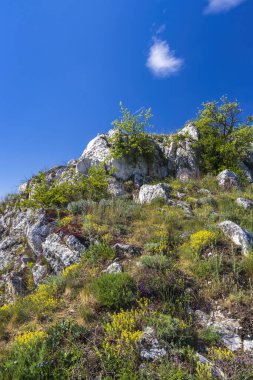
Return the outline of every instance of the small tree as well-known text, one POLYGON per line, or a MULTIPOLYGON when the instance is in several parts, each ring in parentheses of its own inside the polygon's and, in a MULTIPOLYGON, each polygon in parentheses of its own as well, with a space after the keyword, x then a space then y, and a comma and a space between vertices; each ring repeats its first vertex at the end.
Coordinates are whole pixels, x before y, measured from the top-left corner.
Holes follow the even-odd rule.
POLYGON ((143 109, 139 112, 135 114, 131 114, 130 111, 125 108, 120 102, 121 118, 111 122, 114 127, 114 133, 109 141, 111 144, 111 153, 114 158, 126 158, 135 161, 141 156, 147 159, 151 159, 154 153, 154 145, 151 137, 146 131, 147 128, 151 126, 149 122, 152 117, 151 109, 143 109))
POLYGON ((253 118, 249 116, 246 121, 241 122, 240 119, 242 112, 238 101, 230 102, 227 97, 223 96, 220 101, 212 101, 203 104, 203 108, 198 115, 194 122, 199 131, 200 136, 199 140, 196 144, 200 161, 200 165, 201 169, 204 174, 208 173, 217 174, 220 170, 229 169, 240 173, 240 163, 246 156, 250 148, 250 145, 253 141, 253 128, 250 124, 253 118))

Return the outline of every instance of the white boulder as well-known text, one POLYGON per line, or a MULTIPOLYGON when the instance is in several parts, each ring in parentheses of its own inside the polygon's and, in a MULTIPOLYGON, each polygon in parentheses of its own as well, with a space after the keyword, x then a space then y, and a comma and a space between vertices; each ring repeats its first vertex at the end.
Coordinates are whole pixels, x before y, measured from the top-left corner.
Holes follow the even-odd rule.
POLYGON ((237 198, 236 201, 237 205, 242 207, 246 210, 253 209, 253 201, 243 198, 237 198))
POLYGON ((228 190, 232 188, 239 188, 240 186, 239 179, 237 175, 232 171, 225 169, 227 170, 223 170, 217 177, 217 180, 220 187, 225 188, 223 189, 228 190))
POLYGON ((235 223, 231 221, 225 221, 223 222, 218 224, 218 227, 222 230, 226 237, 230 239, 234 244, 241 247, 242 249, 242 254, 247 255, 253 248, 253 235, 249 232, 241 227, 235 223))
POLYGON ((164 184, 160 183, 161 184, 153 185, 145 185, 141 186, 139 193, 138 201, 142 204, 147 203, 151 203, 153 200, 161 198, 161 199, 168 200, 169 198, 169 191, 168 187, 164 184))

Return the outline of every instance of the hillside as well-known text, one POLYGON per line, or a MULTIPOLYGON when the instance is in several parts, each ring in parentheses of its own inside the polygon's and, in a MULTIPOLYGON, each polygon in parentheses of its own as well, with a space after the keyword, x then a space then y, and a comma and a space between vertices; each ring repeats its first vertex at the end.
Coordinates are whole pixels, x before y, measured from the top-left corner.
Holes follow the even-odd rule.
POLYGON ((252 300, 253 262, 253 136, 251 122, 238 123, 239 106, 223 98, 221 103, 206 103, 198 117, 175 134, 162 135, 146 132, 151 116, 149 109, 133 115, 122 106, 121 119, 114 122, 114 128, 107 133, 99 135, 90 142, 79 159, 38 174, 20 186, 19 194, 9 195, 0 205, 0 379, 164 379, 253 379, 253 305, 252 300))

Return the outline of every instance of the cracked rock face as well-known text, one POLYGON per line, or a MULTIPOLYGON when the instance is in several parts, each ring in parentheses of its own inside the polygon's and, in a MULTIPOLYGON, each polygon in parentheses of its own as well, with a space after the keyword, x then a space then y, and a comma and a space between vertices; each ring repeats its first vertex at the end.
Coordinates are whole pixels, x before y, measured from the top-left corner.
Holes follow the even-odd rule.
POLYGON ((218 224, 218 227, 222 230, 226 237, 230 239, 234 244, 242 248, 242 252, 245 256, 246 255, 253 249, 253 235, 249 232, 241 227, 235 223, 231 221, 225 221, 223 222, 218 224))
POLYGON ((52 269, 54 273, 58 274, 65 268, 71 265, 79 262, 84 251, 85 251, 85 247, 73 236, 69 236, 63 239, 58 235, 54 233, 54 234, 49 235, 43 244, 43 254, 52 269))

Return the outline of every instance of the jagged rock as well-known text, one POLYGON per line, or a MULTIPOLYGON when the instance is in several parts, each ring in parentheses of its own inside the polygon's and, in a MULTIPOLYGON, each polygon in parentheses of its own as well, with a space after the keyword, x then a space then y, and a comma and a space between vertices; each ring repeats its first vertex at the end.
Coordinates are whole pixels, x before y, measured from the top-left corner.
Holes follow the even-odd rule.
POLYGON ((54 273, 59 273, 65 268, 71 265, 80 261, 82 254, 85 250, 85 247, 81 243, 77 242, 75 237, 68 237, 65 241, 58 235, 54 233, 54 234, 49 235, 45 241, 42 245, 43 249, 43 254, 52 269, 54 273), (74 241, 74 245, 72 244, 71 250, 68 245, 70 240, 74 241))
POLYGON ((122 183, 118 181, 114 178, 112 178, 109 183, 108 186, 108 190, 109 194, 110 194, 115 197, 121 197, 126 195, 126 192, 122 183))
POLYGON ((130 258, 133 256, 142 254, 141 253, 141 248, 135 245, 123 244, 118 243, 113 246, 114 250, 115 248, 116 256, 119 257, 125 257, 130 258))
POLYGON ((141 186, 138 199, 141 204, 147 203, 151 203, 153 200, 161 198, 161 199, 168 200, 169 196, 169 189, 165 184, 159 183, 161 184, 153 185, 145 185, 141 186))
POLYGON ((253 248, 253 236, 249 231, 245 230, 235 223, 231 221, 225 221, 223 222, 218 224, 218 227, 222 230, 226 237, 227 237, 236 245, 241 247, 242 249, 242 254, 247 255, 253 248))
POLYGON ((37 264, 36 263, 32 269, 32 273, 34 282, 36 286, 37 286, 42 283, 45 278, 46 277, 48 273, 48 269, 46 265, 42 265, 38 263, 37 264))
POLYGON ((115 262, 111 264, 110 264, 105 271, 105 272, 110 274, 111 273, 121 273, 123 270, 122 266, 120 266, 122 265, 116 262, 115 262))
POLYGON ((139 342, 140 351, 140 355, 141 359, 151 361, 161 358, 167 355, 167 353, 165 349, 161 347, 155 335, 154 329, 151 327, 146 327, 139 342))
POLYGON ((237 175, 233 172, 226 169, 227 170, 222 171, 217 177, 218 185, 226 190, 228 190, 232 188, 239 188, 240 186, 239 179, 237 175))
POLYGON ((253 207, 253 201, 243 198, 237 198, 236 201, 237 205, 241 206, 242 207, 246 210, 252 209, 253 207))

